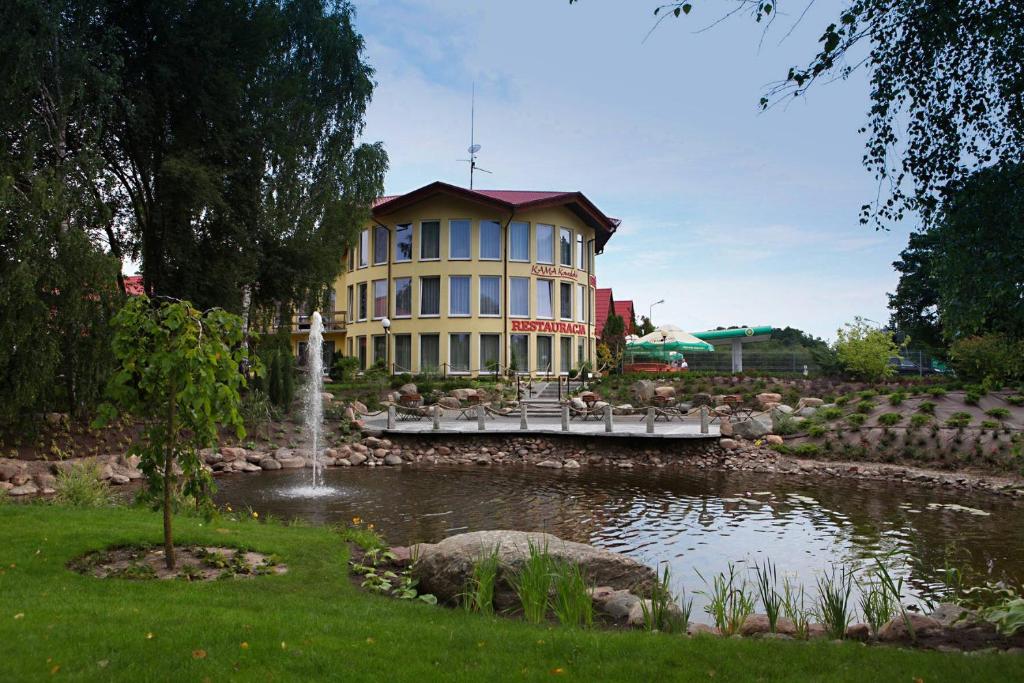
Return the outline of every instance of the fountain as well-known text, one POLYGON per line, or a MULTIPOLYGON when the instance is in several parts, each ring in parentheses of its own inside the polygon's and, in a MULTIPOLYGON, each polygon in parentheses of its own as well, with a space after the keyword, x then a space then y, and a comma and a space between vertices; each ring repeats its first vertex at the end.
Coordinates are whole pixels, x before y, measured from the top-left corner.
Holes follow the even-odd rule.
POLYGON ((308 376, 303 395, 305 432, 312 442, 312 479, 311 486, 313 490, 322 489, 324 485, 321 455, 321 434, 323 423, 323 365, 322 342, 323 322, 319 312, 313 312, 310 321, 306 361, 308 376))

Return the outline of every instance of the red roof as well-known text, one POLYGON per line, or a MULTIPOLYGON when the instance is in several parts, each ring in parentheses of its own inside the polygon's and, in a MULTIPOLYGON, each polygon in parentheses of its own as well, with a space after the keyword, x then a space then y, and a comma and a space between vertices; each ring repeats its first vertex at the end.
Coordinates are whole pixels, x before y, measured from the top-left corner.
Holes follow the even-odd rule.
POLYGON ((604 325, 613 306, 613 294, 611 288, 596 288, 595 311, 595 333, 599 338, 602 333, 604 325))
POLYGON ((143 277, 140 275, 136 275, 132 276, 124 276, 124 283, 127 295, 132 296, 138 296, 144 294, 144 290, 143 277))
POLYGON ((622 317, 625 323, 625 327, 627 335, 636 333, 633 327, 634 311, 633 300, 623 300, 621 301, 614 301, 613 304, 616 315, 622 317))
POLYGON ((380 217, 405 208, 436 194, 446 194, 500 208, 512 213, 516 210, 531 208, 541 208, 553 206, 565 206, 596 231, 595 251, 601 253, 606 242, 619 226, 620 221, 603 214, 582 192, 560 192, 468 189, 438 181, 404 194, 383 196, 375 200, 372 210, 375 217, 380 217))

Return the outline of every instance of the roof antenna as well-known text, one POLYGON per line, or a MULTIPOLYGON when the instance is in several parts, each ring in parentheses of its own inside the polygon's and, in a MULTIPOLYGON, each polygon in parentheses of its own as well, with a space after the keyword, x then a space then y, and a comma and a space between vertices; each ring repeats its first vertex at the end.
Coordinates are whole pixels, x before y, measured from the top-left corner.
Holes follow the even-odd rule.
POLYGON ((481 145, 475 143, 475 81, 473 84, 471 106, 471 143, 467 151, 470 155, 470 159, 460 159, 460 161, 469 163, 470 171, 470 179, 469 188, 473 190, 475 170, 491 174, 492 172, 477 165, 476 160, 476 154, 481 150, 481 145))

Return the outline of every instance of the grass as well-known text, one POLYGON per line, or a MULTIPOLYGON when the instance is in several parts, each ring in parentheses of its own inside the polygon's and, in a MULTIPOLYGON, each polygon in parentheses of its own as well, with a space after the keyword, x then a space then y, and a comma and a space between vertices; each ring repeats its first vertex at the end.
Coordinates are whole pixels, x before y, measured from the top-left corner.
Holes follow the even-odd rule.
POLYGON ((108 484, 101 479, 100 466, 96 463, 81 462, 61 471, 57 474, 55 488, 57 501, 66 505, 82 507, 101 507, 111 504, 112 496, 108 484))
POLYGON ((819 577, 817 581, 818 589, 818 614, 830 638, 843 639, 854 614, 850 602, 854 581, 853 572, 844 565, 838 571, 834 565, 830 572, 819 577))
POLYGON ((554 595, 551 602, 553 612, 560 623, 564 626, 587 628, 592 627, 594 619, 593 606, 586 577, 579 564, 563 561, 554 563, 553 581, 554 589, 554 595))
POLYGON ((153 512, 123 509, 94 510, 19 504, 0 508, 0 650, 5 680, 26 681, 60 678, 112 681, 211 680, 314 680, 332 676, 349 680, 548 680, 559 673, 564 680, 863 681, 867 671, 876 680, 970 681, 1013 680, 1021 673, 1019 659, 1003 655, 971 656, 814 641, 808 643, 724 639, 635 632, 609 632, 542 626, 365 594, 344 574, 349 552, 336 534, 322 528, 218 520, 211 524, 185 516, 175 519, 181 543, 236 544, 279 555, 289 573, 246 580, 209 582, 100 580, 67 571, 66 563, 78 555, 113 544, 155 542, 160 538, 160 516, 153 512))
POLYGON ((499 550, 496 546, 488 553, 476 559, 473 565, 471 578, 462 602, 463 606, 469 611, 475 611, 490 615, 494 613, 494 607, 493 602, 498 571, 500 565, 499 550))
POLYGON ((519 599, 524 618, 530 623, 539 624, 543 622, 547 614, 549 603, 549 595, 552 583, 554 563, 546 547, 540 547, 530 541, 528 555, 522 566, 513 575, 510 582, 519 599))

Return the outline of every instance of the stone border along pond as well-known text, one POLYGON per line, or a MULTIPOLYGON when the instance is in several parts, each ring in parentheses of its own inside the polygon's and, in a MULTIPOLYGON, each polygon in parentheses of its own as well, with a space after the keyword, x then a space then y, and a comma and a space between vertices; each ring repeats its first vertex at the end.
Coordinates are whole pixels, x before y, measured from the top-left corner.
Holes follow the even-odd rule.
MULTIPOLYGON (((669 593, 655 570, 625 555, 539 532, 492 530, 465 533, 445 538, 438 543, 391 548, 383 553, 354 546, 350 564, 354 579, 367 591, 411 600, 418 592, 425 602, 542 623, 684 632, 689 636, 724 636, 787 639, 838 638, 825 624, 810 622, 811 613, 801 605, 798 624, 778 611, 774 626, 767 615, 755 611, 759 597, 752 597, 748 607, 730 615, 734 618, 715 627, 690 621, 690 611, 669 593), (525 604, 533 600, 522 578, 541 558, 548 581, 539 590, 542 604, 528 613, 525 604), (579 610, 559 612, 556 606, 564 593, 582 592, 581 598, 590 603, 593 616, 587 619, 579 610), (557 576, 566 574, 565 567, 576 567, 584 581, 573 587, 560 586, 557 576), (377 583, 379 576, 389 574, 402 584, 398 591, 391 590, 391 582, 377 583), (480 569, 485 566, 493 567, 491 573, 480 569)), ((839 639, 949 651, 997 650, 1016 655, 1024 654, 1024 631, 1006 637, 979 612, 946 602, 927 615, 893 609, 893 616, 872 627, 865 623, 850 623, 856 612, 852 603, 845 623, 838 627, 839 639)))
MULTIPOLYGON (((861 462, 818 461, 780 453, 761 441, 723 438, 718 442, 657 444, 640 440, 606 441, 577 436, 493 436, 447 434, 443 438, 415 435, 370 436, 324 451, 321 460, 326 467, 370 467, 418 464, 455 464, 484 466, 527 465, 555 469, 573 469, 583 467, 655 468, 674 467, 895 481, 983 492, 1024 499, 1024 478, 957 471, 939 471, 901 465, 861 462)), ((57 461, 28 461, 0 458, 0 488, 13 498, 55 494, 56 475, 79 463, 96 464, 100 479, 118 487, 143 479, 136 456, 110 454, 57 461)), ((214 476, 312 467, 311 452, 301 449, 279 448, 272 452, 225 445, 218 449, 205 449, 200 453, 214 476)))

